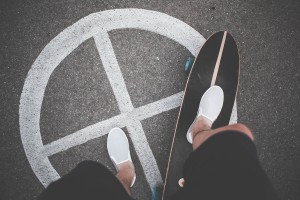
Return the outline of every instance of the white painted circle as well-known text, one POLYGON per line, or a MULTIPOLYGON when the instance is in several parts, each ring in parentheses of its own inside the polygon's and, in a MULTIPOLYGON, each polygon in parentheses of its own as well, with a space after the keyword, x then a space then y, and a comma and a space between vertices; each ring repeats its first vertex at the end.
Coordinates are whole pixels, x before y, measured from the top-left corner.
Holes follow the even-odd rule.
MULTIPOLYGON (((107 74, 116 96, 123 86, 124 88, 123 77, 119 70, 117 62, 109 40, 108 31, 119 29, 132 28, 150 31, 167 37, 179 43, 186 48, 195 56, 205 41, 202 35, 185 23, 175 18, 159 12, 140 9, 115 9, 91 14, 67 28, 47 44, 35 61, 28 73, 20 99, 19 118, 21 138, 27 158, 36 176, 45 187, 50 183, 60 177, 49 161, 48 156, 58 153, 67 149, 108 133, 109 129, 115 126, 122 127, 127 127, 144 170, 147 181, 151 187, 162 183, 161 177, 155 160, 147 142, 140 121, 168 110, 178 107, 182 97, 182 92, 150 104, 137 108, 133 108, 128 93, 119 97, 118 105, 121 111, 121 114, 112 118, 95 124, 78 131, 59 140, 45 145, 42 142, 39 123, 40 123, 40 113, 45 90, 51 74, 61 61, 83 42, 93 36, 98 50, 107 74), (112 72, 116 74, 121 86, 110 80, 112 72), (146 154, 141 156, 141 150, 146 149, 146 154), (150 158, 150 162, 146 161, 150 158)), ((236 121, 235 116, 232 121, 236 121)))

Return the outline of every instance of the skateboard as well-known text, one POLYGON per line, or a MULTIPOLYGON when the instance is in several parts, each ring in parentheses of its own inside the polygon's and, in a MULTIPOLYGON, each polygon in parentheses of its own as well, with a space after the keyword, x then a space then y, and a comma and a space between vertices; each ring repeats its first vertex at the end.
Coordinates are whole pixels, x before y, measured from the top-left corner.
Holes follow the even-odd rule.
MULTIPOLYGON (((164 186, 162 193, 162 199, 165 200, 170 199, 180 188, 178 182, 181 177, 182 179, 182 170, 185 162, 192 150, 192 145, 187 141, 186 136, 188 129, 193 122, 197 114, 198 108, 201 98, 204 93, 210 86, 217 85, 223 89, 224 93, 224 100, 223 107, 220 114, 212 126, 212 128, 216 128, 228 125, 230 120, 231 115, 237 92, 239 73, 239 57, 237 45, 233 37, 227 31, 220 31, 209 37, 194 60, 193 64, 190 70, 189 76, 186 85, 184 95, 178 116, 175 130, 171 146, 164 186)), ((189 70, 189 63, 191 63, 191 59, 189 58, 185 66, 185 70, 189 70)))

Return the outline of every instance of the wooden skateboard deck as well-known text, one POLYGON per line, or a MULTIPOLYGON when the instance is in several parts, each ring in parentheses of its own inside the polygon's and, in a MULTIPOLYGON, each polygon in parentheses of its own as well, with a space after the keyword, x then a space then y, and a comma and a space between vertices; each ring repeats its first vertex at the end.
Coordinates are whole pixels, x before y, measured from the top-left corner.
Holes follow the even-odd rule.
POLYGON ((229 124, 230 119, 237 92, 239 73, 239 58, 238 49, 235 41, 231 35, 225 31, 221 31, 210 36, 201 49, 197 57, 196 57, 188 78, 182 103, 180 109, 172 142, 163 192, 163 200, 171 198, 180 188, 178 184, 178 180, 183 177, 182 172, 185 161, 192 151, 192 145, 186 140, 186 134, 190 126, 196 117, 201 97, 208 88, 213 85, 218 85, 224 90, 224 100, 223 107, 219 116, 213 124, 213 128, 221 127, 229 124))

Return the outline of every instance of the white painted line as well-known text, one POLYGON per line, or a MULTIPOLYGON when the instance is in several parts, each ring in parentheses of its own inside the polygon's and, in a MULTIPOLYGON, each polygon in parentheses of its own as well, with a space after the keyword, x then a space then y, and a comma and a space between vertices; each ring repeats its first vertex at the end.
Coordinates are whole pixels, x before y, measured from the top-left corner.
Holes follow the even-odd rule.
MULTIPOLYGON (((128 92, 119 66, 108 34, 107 32, 100 32, 94 36, 95 43, 97 48, 105 70, 117 101, 121 113, 128 112, 132 111, 134 109, 128 92)), ((140 161, 144 171, 147 181, 152 189, 156 185, 162 184, 162 178, 156 161, 154 156, 148 143, 141 122, 132 119, 127 127, 128 131, 140 161)))
POLYGON ((237 122, 237 103, 236 98, 233 106, 233 109, 231 115, 229 123, 231 125, 232 124, 236 124, 237 122))
POLYGON ((119 127, 122 128, 126 126, 127 119, 126 121, 127 115, 125 114, 121 114, 111 118, 97 123, 84 128, 74 133, 70 134, 55 141, 47 144, 42 147, 40 153, 44 156, 50 156, 55 154, 66 150, 73 147, 84 143, 88 141, 102 136, 108 133, 111 129, 115 127, 119 127))
POLYGON ((123 113, 119 115, 103 121, 97 123, 89 126, 78 131, 74 133, 70 134, 55 141, 47 144, 42 147, 40 153, 44 156, 50 156, 73 147, 84 143, 88 141, 102 136, 108 133, 111 128, 117 127, 124 128, 127 124, 132 123, 127 119, 133 119, 141 121, 159 114, 173 109, 179 107, 183 96, 183 92, 180 92, 171 96, 149 104, 139 107, 128 113, 123 113))
POLYGON ((177 93, 168 97, 152 103, 145 105, 135 109, 132 114, 133 118, 137 119, 137 120, 141 121, 143 120, 159 114, 163 112, 171 110, 180 106, 183 96, 183 91, 178 93, 177 93))
POLYGON ((155 188, 155 186, 162 185, 163 183, 162 177, 159 170, 158 166, 151 149, 147 141, 147 139, 141 123, 142 122, 138 121, 132 120, 127 127, 128 132, 133 144, 140 161, 143 168, 144 173, 150 187, 151 188, 155 188))
POLYGON ((121 113, 125 112, 129 112, 134 109, 123 78, 121 71, 110 40, 107 32, 102 32, 102 31, 97 34, 94 37, 95 42, 104 68, 112 88, 119 107, 121 113))

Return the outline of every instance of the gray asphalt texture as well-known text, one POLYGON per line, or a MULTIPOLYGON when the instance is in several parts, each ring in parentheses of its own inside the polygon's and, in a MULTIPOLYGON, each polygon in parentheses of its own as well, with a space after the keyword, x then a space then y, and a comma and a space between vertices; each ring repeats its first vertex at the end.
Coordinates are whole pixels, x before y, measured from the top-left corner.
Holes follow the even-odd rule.
MULTIPOLYGON (((43 187, 33 172, 25 155, 20 136, 19 123, 19 101, 26 76, 31 66, 44 47, 64 29, 91 13, 118 8, 139 8, 158 11, 180 19, 194 28, 206 38, 217 30, 228 30, 235 38, 239 46, 241 70, 239 90, 237 99, 238 107, 238 121, 249 126, 255 135, 258 154, 262 165, 281 199, 300 199, 300 135, 299 130, 300 70, 300 2, 296 0, 274 1, 269 0, 233 1, 226 0, 192 1, 177 0, 157 1, 140 0, 132 1, 98 1, 94 0, 86 1, 30 1, 1 0, 0 5, 0 99, 1 103, 0 150, 0 199, 34 199, 42 192, 43 187)), ((40 121, 42 137, 45 144, 65 136, 85 127, 116 115, 120 113, 93 40, 89 39, 83 43, 66 58, 52 74, 46 89, 40 121)), ((187 76, 183 69, 186 58, 191 55, 188 50, 168 38, 152 33, 139 30, 126 29, 108 32, 130 95, 135 107, 153 102, 183 90, 187 76)), ((171 142, 178 110, 178 108, 141 122, 162 174, 165 177, 168 148, 171 142)), ((107 155, 106 148, 106 135, 52 156, 49 160, 60 175, 66 174, 82 160, 95 160, 103 163, 114 172, 113 166, 107 155)), ((138 199, 150 199, 151 195, 134 149, 132 149, 133 158, 138 174, 137 184, 133 188, 133 196, 138 199)))

